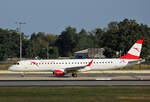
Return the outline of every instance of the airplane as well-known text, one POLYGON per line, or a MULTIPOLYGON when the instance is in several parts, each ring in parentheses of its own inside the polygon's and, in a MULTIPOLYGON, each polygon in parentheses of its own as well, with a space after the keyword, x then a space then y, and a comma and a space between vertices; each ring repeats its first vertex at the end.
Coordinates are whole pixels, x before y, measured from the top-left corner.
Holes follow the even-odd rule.
POLYGON ((129 65, 139 64, 140 62, 140 55, 142 47, 143 41, 144 40, 137 40, 136 42, 130 49, 126 54, 118 58, 104 59, 63 59, 45 60, 23 60, 19 61, 13 65, 8 68, 9 71, 29 72, 34 71, 32 72, 44 71, 48 71, 53 72, 53 75, 58 76, 63 76, 70 73, 72 74, 72 77, 77 77, 77 73, 79 72, 88 71, 94 71, 107 70, 121 68, 125 67, 129 65))

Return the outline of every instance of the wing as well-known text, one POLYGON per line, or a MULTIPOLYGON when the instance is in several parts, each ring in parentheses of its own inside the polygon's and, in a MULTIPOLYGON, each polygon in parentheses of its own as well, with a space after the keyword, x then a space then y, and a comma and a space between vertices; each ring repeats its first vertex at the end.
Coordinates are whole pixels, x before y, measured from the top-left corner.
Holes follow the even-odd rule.
POLYGON ((83 69, 89 66, 91 66, 91 65, 93 61, 93 58, 87 65, 74 67, 70 67, 65 69, 65 70, 67 73, 76 72, 81 69, 83 69))

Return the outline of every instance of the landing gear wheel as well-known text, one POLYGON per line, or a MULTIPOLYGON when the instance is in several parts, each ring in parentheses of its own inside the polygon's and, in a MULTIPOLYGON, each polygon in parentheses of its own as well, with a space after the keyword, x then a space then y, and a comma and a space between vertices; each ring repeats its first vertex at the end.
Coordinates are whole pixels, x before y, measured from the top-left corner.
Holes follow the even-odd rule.
POLYGON ((21 77, 24 77, 25 75, 24 71, 22 74, 21 72, 21 77))
POLYGON ((77 77, 77 73, 72 73, 72 77, 77 77))
POLYGON ((55 73, 53 71, 52 76, 53 77, 55 77, 55 73))

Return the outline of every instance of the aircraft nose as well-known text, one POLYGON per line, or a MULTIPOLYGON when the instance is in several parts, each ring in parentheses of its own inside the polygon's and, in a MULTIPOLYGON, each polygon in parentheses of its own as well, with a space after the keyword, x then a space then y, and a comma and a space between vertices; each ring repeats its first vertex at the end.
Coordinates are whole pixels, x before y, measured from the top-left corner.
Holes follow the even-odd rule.
POLYGON ((12 69, 12 67, 9 67, 8 70, 11 71, 12 69))
POLYGON ((10 71, 14 70, 13 69, 13 66, 11 66, 7 69, 10 71))

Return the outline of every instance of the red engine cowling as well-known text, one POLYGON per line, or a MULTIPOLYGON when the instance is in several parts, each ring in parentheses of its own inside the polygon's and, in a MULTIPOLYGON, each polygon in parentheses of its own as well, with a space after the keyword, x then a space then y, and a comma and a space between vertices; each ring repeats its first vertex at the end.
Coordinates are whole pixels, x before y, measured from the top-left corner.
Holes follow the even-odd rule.
POLYGON ((56 76, 61 76, 65 75, 65 74, 64 70, 55 70, 54 73, 56 76))

